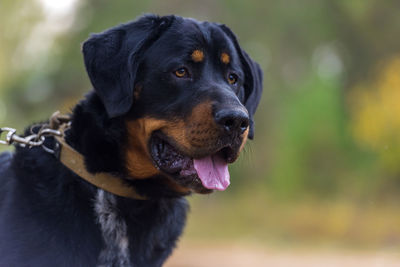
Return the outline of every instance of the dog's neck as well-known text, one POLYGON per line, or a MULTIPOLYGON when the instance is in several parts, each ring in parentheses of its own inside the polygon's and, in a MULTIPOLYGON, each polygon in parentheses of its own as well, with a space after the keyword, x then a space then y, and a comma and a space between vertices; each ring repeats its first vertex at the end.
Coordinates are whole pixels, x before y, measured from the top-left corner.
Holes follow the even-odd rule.
POLYGON ((122 159, 120 154, 125 138, 125 132, 122 119, 109 119, 107 115, 104 107, 100 100, 94 92, 90 92, 79 104, 75 106, 72 116, 71 127, 66 133, 65 139, 69 145, 85 157, 85 163, 89 172, 109 172, 120 173, 124 171, 122 159))
MULTIPOLYGON (((95 93, 91 92, 73 110, 71 127, 66 133, 65 139, 68 144, 85 157, 85 165, 89 173, 110 173, 118 175, 122 177, 127 177, 127 173, 124 165, 125 161, 123 154, 127 140, 127 133, 123 118, 108 118, 104 107, 101 101, 95 93)), ((155 176, 147 179, 135 179, 131 177, 125 181, 131 186, 134 187, 139 194, 145 197, 155 199, 166 197, 179 197, 183 195, 170 189, 163 181, 166 178, 159 176, 155 176)))

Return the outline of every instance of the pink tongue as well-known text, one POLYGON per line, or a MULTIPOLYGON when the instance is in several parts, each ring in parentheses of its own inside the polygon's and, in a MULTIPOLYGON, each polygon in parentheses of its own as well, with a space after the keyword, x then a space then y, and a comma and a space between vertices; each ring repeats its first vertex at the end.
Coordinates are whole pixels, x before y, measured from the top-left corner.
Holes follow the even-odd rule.
POLYGON ((221 157, 216 155, 206 157, 199 159, 194 159, 194 167, 196 170, 199 177, 202 182, 203 186, 207 188, 221 191, 225 190, 230 184, 230 177, 228 169, 228 164, 221 157))

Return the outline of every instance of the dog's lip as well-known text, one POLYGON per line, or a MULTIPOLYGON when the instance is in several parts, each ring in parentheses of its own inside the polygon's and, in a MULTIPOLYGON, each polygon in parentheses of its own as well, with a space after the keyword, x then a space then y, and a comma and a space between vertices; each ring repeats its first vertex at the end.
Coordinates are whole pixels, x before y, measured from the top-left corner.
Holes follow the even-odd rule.
POLYGON ((160 141, 165 144, 173 148, 179 155, 192 159, 196 158, 200 158, 216 154, 220 154, 221 157, 226 160, 227 163, 233 163, 237 158, 238 154, 235 150, 231 144, 224 143, 222 142, 209 150, 205 150, 197 151, 189 153, 182 151, 176 143, 176 141, 159 131, 155 131, 151 136, 149 144, 151 153, 154 161, 155 143, 156 141, 160 141))
POLYGON ((162 134, 157 132, 157 133, 153 134, 150 140, 150 150, 152 158, 156 167, 161 170, 169 174, 176 175, 182 169, 180 164, 170 164, 169 169, 165 166, 168 161, 175 161, 175 163, 182 163, 183 160, 187 162, 191 160, 191 158, 178 151, 175 146, 171 145, 166 136, 162 134), (165 153, 169 151, 171 153, 165 153))
POLYGON ((191 156, 181 151, 175 146, 173 141, 161 132, 156 132, 152 134, 149 144, 150 153, 155 166, 161 171, 172 177, 177 178, 182 182, 190 184, 201 184, 201 182, 197 172, 194 166, 194 158, 199 158, 207 156, 217 155, 227 163, 231 163, 236 160, 237 156, 234 150, 228 145, 217 148, 205 154, 204 152, 197 155, 191 156))

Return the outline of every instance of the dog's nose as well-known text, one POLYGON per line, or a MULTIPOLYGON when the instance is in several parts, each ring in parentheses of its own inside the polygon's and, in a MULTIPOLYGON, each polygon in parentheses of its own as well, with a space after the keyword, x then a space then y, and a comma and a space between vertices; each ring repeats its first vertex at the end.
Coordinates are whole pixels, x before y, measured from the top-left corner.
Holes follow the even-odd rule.
POLYGON ((242 134, 245 132, 249 125, 249 117, 247 113, 242 110, 238 109, 223 109, 216 112, 215 116, 215 120, 218 125, 225 131, 232 134, 237 133, 242 134))

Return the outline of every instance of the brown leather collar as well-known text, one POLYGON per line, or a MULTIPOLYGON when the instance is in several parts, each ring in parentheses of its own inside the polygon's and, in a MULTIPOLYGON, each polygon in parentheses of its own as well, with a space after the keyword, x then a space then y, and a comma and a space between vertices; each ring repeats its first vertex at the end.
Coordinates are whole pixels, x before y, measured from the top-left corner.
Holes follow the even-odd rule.
POLYGON ((133 188, 124 183, 123 179, 110 173, 98 173, 94 174, 87 172, 83 155, 67 144, 64 138, 65 136, 65 132, 70 128, 71 122, 71 117, 68 115, 61 115, 59 111, 56 111, 51 117, 47 126, 51 129, 58 131, 58 135, 54 135, 57 141, 59 146, 56 153, 61 163, 73 172, 83 179, 95 186, 118 196, 139 200, 146 200, 146 198, 141 195, 133 188))
POLYGON ((84 157, 72 147, 68 145, 62 137, 56 137, 59 144, 59 158, 60 162, 73 172, 88 182, 97 187, 116 195, 123 197, 140 200, 146 200, 146 198, 137 193, 135 189, 129 186, 124 183, 122 178, 116 176, 109 173, 100 173, 92 174, 87 171, 84 162, 84 157))

